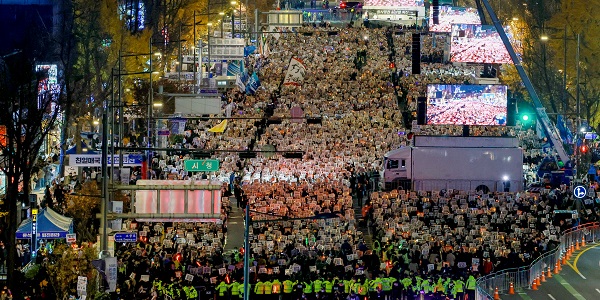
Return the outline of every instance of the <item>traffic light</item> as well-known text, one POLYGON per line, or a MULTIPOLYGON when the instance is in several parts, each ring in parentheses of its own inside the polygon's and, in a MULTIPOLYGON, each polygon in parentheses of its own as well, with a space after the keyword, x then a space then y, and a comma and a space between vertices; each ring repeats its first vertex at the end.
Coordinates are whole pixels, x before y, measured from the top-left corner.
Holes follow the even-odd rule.
POLYGON ((536 121, 535 117, 531 112, 527 110, 523 110, 518 114, 520 123, 524 129, 533 128, 534 128, 536 121))
POLYGON ((582 154, 586 154, 588 152, 589 148, 586 144, 582 144, 580 147, 580 151, 582 154))

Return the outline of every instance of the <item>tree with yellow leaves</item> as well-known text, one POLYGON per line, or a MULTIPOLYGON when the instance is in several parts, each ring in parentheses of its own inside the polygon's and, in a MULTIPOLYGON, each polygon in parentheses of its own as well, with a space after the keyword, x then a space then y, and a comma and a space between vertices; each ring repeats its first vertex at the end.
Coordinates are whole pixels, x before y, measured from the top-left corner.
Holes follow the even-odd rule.
POLYGON ((581 118, 596 126, 600 123, 600 60, 600 44, 596 41, 600 40, 600 23, 597 16, 600 11, 597 3, 580 0, 562 0, 560 11, 549 20, 548 27, 559 29, 549 33, 548 44, 555 54, 552 66, 556 69, 562 69, 565 61, 567 66, 565 71, 567 76, 566 86, 568 93, 568 105, 571 113, 576 114, 576 103, 578 98, 581 103, 581 118), (577 61, 577 39, 579 35, 579 61, 577 61), (567 49, 565 56, 565 41, 567 49))
POLYGON ((87 278, 87 284, 86 291, 88 295, 87 299, 95 299, 92 296, 98 288, 96 284, 98 272, 91 264, 92 260, 96 259, 98 255, 96 249, 90 247, 72 248, 64 244, 60 244, 55 247, 52 253, 48 255, 48 259, 41 267, 45 267, 49 278, 43 279, 49 282, 50 287, 54 290, 57 299, 67 299, 72 295, 77 295, 77 284, 79 275, 87 278))
MULTIPOLYGON (((79 241, 88 242, 95 242, 97 239, 98 227, 95 222, 96 218, 96 214, 100 212, 101 192, 98 183, 95 181, 88 181, 83 184, 82 185, 80 190, 78 190, 73 194, 66 195, 65 199, 66 205, 65 214, 74 218, 74 227, 79 241)), ((124 202, 124 208, 127 209, 129 202, 128 198, 120 192, 114 194, 115 200, 124 202)))
POLYGON ((72 217, 74 220, 74 228, 79 241, 96 241, 97 227, 92 225, 95 219, 96 221, 95 214, 99 212, 101 197, 101 192, 96 181, 89 181, 81 185, 81 189, 74 194, 70 194, 65 196, 66 203, 65 214, 72 217))

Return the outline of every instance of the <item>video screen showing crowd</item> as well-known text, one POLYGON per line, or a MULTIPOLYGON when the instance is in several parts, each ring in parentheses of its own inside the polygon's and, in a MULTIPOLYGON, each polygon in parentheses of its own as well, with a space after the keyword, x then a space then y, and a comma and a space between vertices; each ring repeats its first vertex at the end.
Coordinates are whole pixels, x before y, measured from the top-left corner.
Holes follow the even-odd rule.
POLYGON ((444 32, 448 33, 451 32, 452 26, 454 24, 481 24, 481 21, 477 9, 473 8, 456 7, 448 6, 439 6, 438 24, 435 24, 433 18, 433 8, 430 12, 430 16, 428 26, 429 32, 444 32))
POLYGON ((429 85, 427 93, 427 124, 436 125, 452 124, 465 125, 506 125, 507 115, 507 87, 502 85, 429 85))

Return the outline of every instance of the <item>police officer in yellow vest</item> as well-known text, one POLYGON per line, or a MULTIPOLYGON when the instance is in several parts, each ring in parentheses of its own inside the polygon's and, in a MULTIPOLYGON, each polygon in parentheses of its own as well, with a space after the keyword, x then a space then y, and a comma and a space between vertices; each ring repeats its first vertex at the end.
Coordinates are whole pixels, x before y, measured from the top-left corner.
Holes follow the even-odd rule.
POLYGON ((265 298, 267 300, 271 300, 272 290, 272 282, 268 281, 270 280, 265 280, 263 283, 264 288, 264 292, 265 298))
POLYGON ((239 286, 241 285, 242 287, 242 292, 243 290, 243 284, 241 284, 238 282, 234 279, 232 283, 228 285, 229 291, 230 291, 231 299, 235 299, 240 298, 240 291, 239 286))
POLYGON ((263 282, 259 279, 257 279, 257 283, 255 285, 254 290, 254 294, 258 296, 260 296, 264 295, 265 291, 264 290, 265 287, 263 282))
POLYGON ((470 274, 466 282, 465 287, 467 293, 468 299, 475 299, 476 280, 474 276, 470 274))
POLYGON ((221 281, 217 287, 216 286, 217 294, 218 298, 216 299, 222 300, 226 300, 228 297, 228 290, 229 286, 225 281, 221 281))
POLYGON ((183 287, 184 292, 185 292, 187 300, 188 299, 194 299, 194 300, 198 298, 198 293, 196 289, 190 284, 187 286, 183 287))
MULTIPOLYGON (((244 298, 243 293, 244 295, 244 284, 240 283, 238 286, 238 293, 239 299, 243 299, 244 298)), ((248 284, 248 289, 250 292, 251 288, 251 284, 248 284)), ((234 300, 233 298, 232 300, 234 300)))
POLYGON ((274 279, 272 283, 272 297, 273 299, 278 300, 279 299, 282 292, 282 286, 281 282, 277 279, 274 279))
POLYGON ((303 293, 308 297, 306 298, 312 299, 313 291, 313 282, 309 280, 308 280, 303 283, 303 293))
POLYGON ((464 282, 462 277, 455 280, 454 279, 453 291, 453 295, 455 299, 462 300, 464 299, 464 292, 465 282, 464 282))
POLYGON ((283 281, 283 299, 285 300, 294 298, 292 296, 292 295, 296 282, 292 281, 288 278, 285 278, 287 279, 283 281))

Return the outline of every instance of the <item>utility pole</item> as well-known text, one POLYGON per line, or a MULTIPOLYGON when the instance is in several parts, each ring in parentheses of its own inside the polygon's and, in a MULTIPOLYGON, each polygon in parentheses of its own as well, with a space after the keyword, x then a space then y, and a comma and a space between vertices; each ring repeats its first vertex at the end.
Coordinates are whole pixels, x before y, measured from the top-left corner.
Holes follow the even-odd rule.
POLYGON ((108 106, 108 102, 105 102, 105 110, 102 116, 102 148, 101 161, 102 183, 102 194, 101 211, 102 215, 101 222, 101 228, 102 232, 100 244, 101 244, 101 250, 104 251, 108 250, 107 220, 108 200, 108 178, 107 174, 108 142, 108 119, 106 110, 108 106))
POLYGON ((563 85, 562 92, 563 108, 565 116, 567 115, 568 103, 566 87, 567 81, 567 25, 565 25, 564 28, 564 32, 563 45, 564 51, 563 72, 563 85))

